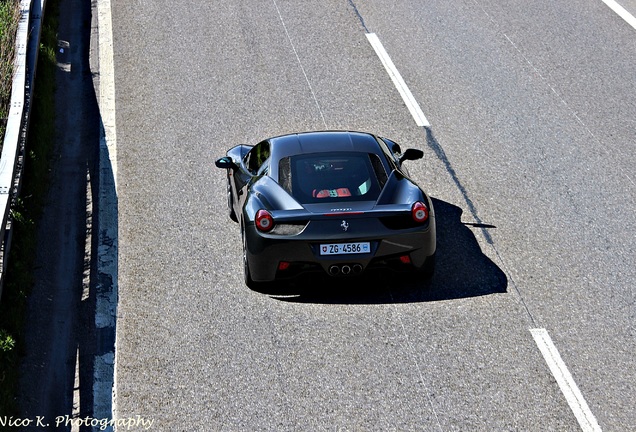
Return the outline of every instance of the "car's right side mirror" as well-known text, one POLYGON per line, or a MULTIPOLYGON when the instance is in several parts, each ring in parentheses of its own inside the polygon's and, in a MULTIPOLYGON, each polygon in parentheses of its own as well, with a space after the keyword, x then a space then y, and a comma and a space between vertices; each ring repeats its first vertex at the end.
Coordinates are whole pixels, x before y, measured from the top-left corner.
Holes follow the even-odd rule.
POLYGON ((406 160, 415 160, 423 158, 424 154, 425 153, 421 150, 412 148, 409 148, 400 156, 399 160, 400 164, 406 160))

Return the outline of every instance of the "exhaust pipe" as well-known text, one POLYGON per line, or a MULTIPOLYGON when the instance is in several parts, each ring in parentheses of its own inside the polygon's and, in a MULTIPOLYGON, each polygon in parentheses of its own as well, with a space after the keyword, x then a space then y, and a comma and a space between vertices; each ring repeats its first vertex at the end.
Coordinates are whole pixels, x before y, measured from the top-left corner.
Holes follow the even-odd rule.
POLYGON ((363 270, 363 266, 360 264, 354 264, 352 265, 346 264, 340 266, 336 265, 331 265, 328 270, 328 272, 331 276, 355 274, 360 274, 363 270))

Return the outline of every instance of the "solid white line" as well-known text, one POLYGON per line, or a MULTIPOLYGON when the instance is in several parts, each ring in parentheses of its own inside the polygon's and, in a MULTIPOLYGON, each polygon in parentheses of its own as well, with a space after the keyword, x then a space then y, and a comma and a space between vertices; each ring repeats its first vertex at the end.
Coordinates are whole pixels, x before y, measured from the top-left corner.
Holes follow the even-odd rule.
POLYGON ((584 432, 600 432, 601 428, 578 388, 549 335, 545 329, 540 328, 538 329, 529 329, 532 335, 545 360, 581 427, 584 432))
POLYGON ((388 73, 414 119, 417 125, 420 126, 429 127, 430 124, 421 109, 408 87, 375 33, 365 33, 368 39, 388 73))
MULTIPOLYGON (((98 101, 102 126, 100 133, 98 204, 98 237, 97 270, 99 282, 96 287, 95 324, 97 329, 115 329, 118 291, 118 218, 117 195, 117 159, 114 68, 111 0, 98 0, 96 5, 97 9, 99 48, 99 90, 98 101)), ((93 414, 95 418, 111 419, 116 417, 116 353, 111 350, 94 357, 93 362, 94 373, 93 382, 93 414)), ((110 432, 116 430, 112 425, 103 430, 110 432)))
POLYGON ((632 15, 630 13, 614 0, 601 0, 616 13, 632 27, 636 30, 636 18, 632 15))
POLYGON ((116 190, 117 186, 117 152, 116 139, 114 66, 111 3, 110 0, 102 0, 97 2, 98 12, 99 40, 99 99, 100 113, 104 129, 105 138, 116 190))

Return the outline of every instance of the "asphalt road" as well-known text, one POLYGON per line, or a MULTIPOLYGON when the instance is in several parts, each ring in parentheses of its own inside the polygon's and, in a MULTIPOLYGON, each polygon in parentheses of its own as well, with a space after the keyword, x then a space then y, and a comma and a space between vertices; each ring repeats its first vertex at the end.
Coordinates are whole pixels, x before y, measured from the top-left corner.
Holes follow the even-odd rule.
POLYGON ((152 418, 154 430, 582 430, 581 425, 533 337, 531 329, 546 329, 595 420, 603 431, 636 430, 635 304, 636 160, 636 31, 600 0, 497 2, 487 0, 387 2, 345 0, 198 2, 179 1, 112 0, 116 103, 119 234, 119 302, 117 311, 116 416, 152 418), (243 286, 238 227, 226 217, 225 174, 213 164, 230 146, 284 133, 318 129, 367 130, 426 151, 424 160, 408 164, 412 176, 435 197, 439 228, 439 267, 430 287, 387 278, 269 293, 254 292, 243 286), (368 40, 367 33, 376 33, 431 125, 418 127, 368 40))

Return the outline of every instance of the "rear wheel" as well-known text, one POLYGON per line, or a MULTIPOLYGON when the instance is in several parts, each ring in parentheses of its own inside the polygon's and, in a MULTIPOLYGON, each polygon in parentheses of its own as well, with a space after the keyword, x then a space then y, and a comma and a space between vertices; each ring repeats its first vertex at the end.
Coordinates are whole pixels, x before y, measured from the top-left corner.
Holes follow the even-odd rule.
POLYGON ((243 229, 242 231, 243 258, 244 279, 245 285, 249 287, 249 288, 253 290, 257 290, 263 287, 267 284, 263 282, 256 282, 252 279, 251 274, 249 268, 249 261, 247 252, 246 235, 243 229))
POLYGON ((227 189, 227 196, 228 212, 230 219, 234 221, 234 222, 238 222, 238 220, 235 212, 233 206, 233 198, 232 191, 230 183, 229 175, 228 174, 227 189))
POLYGON ((426 261, 423 266, 419 269, 419 273, 427 279, 431 279, 433 277, 435 270, 435 266, 436 256, 435 254, 429 257, 428 257, 426 261))
POLYGON ((430 282, 434 274, 435 268, 435 255, 431 255, 433 256, 428 257, 424 264, 419 268, 412 272, 409 279, 414 282, 422 282, 426 283, 430 282))

